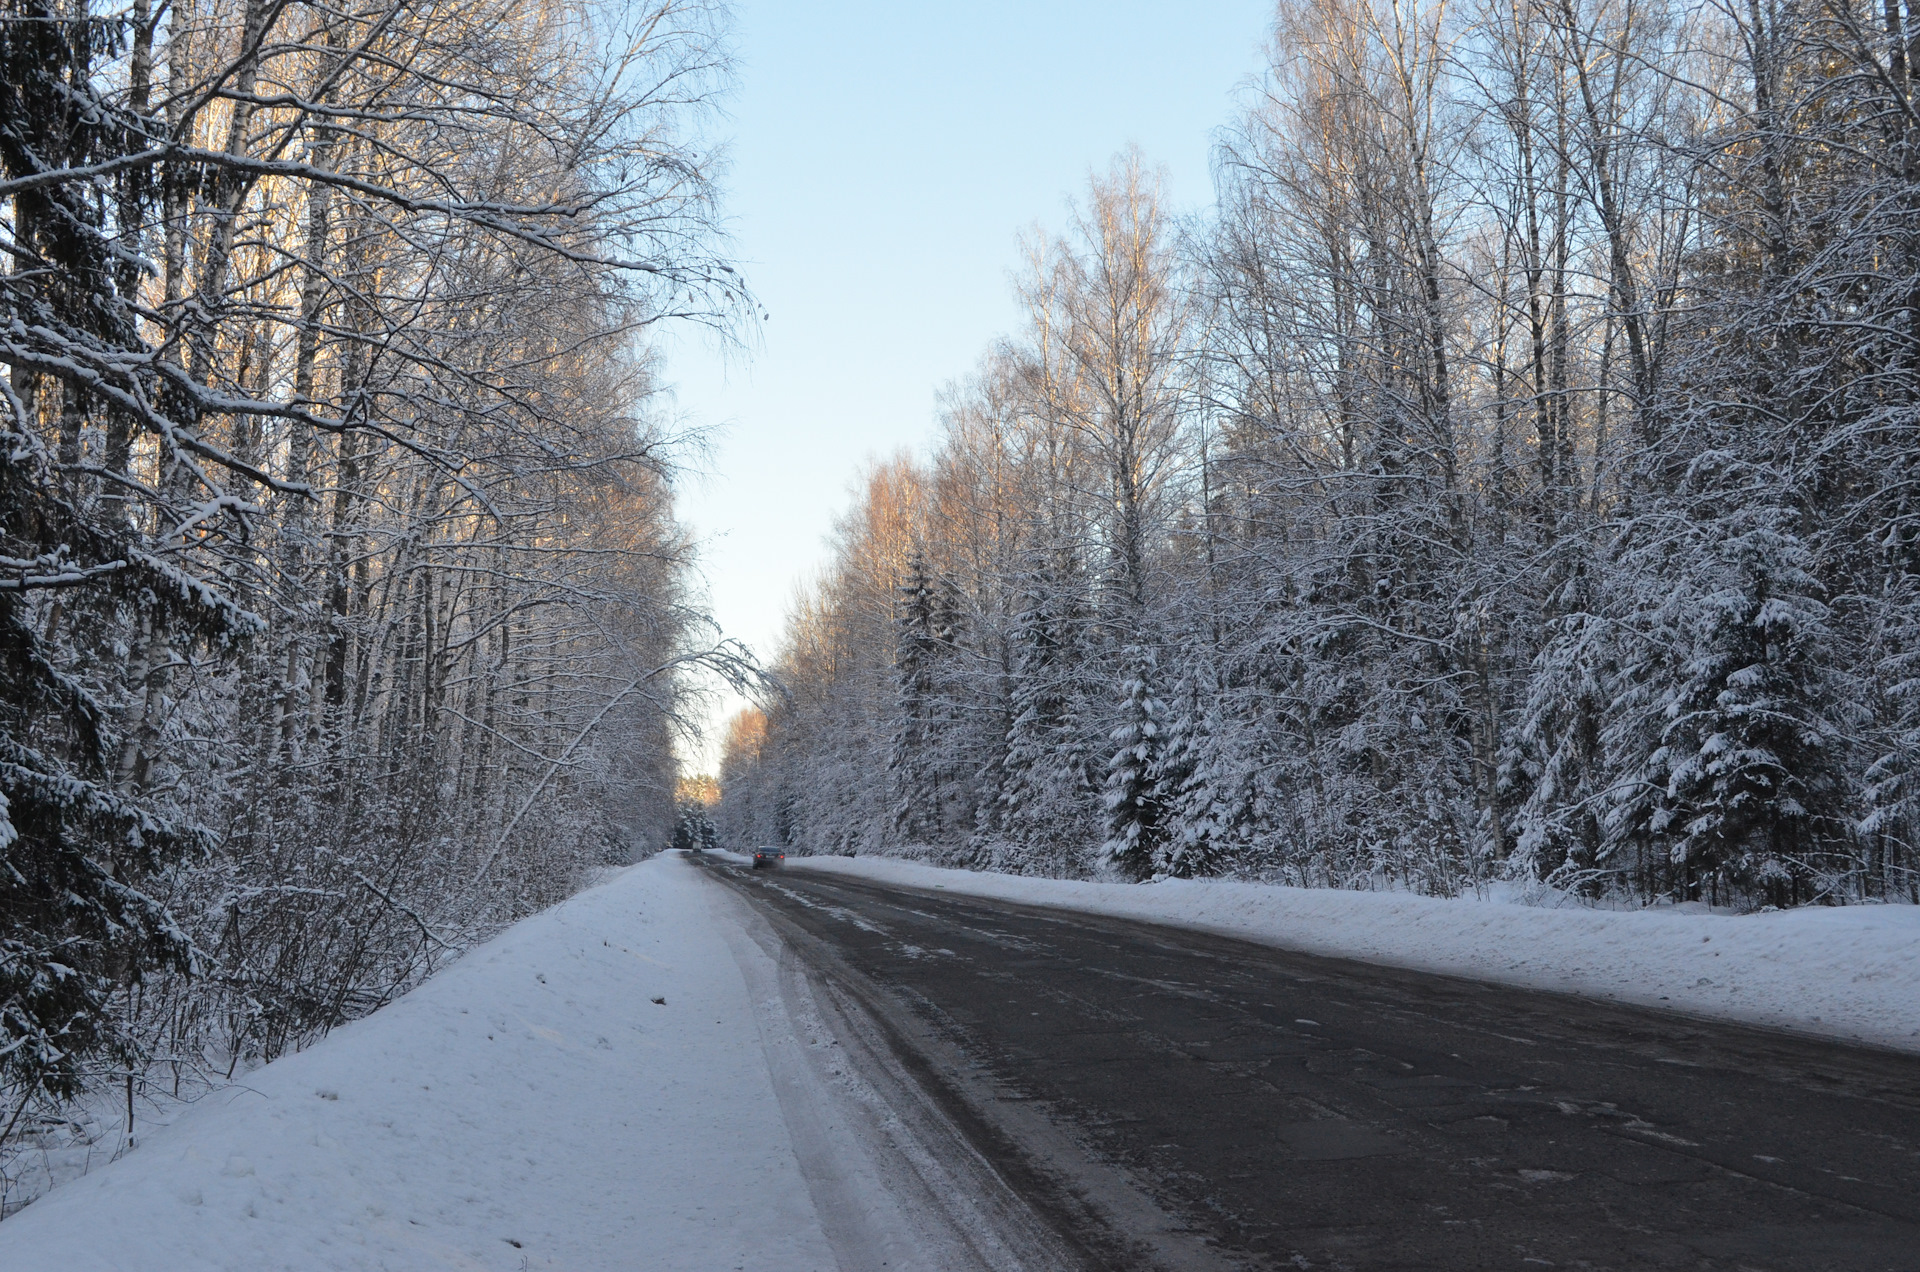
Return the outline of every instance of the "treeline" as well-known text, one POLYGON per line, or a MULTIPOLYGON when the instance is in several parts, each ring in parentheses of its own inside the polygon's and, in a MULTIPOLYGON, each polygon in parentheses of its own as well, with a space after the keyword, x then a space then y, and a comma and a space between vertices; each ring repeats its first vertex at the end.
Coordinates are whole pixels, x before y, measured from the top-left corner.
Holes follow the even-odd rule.
POLYGON ((0 242, 7 256, 0 310, 0 868, 0 1155, 57 1122, 66 1102, 111 1081, 129 1122, 143 1093, 281 1053, 389 999, 481 934, 568 894, 595 867, 656 848, 674 823, 672 727, 688 662, 736 667, 688 596, 688 544, 673 517, 669 481, 677 441, 653 411, 648 327, 667 318, 726 323, 744 294, 717 252, 711 168, 697 147, 702 107, 726 70, 718 12, 700 0, 655 0, 627 8, 504 0, 322 2, 7 0, 0 21, 0 242))
POLYGON ((1502 0, 1478 5, 1282 0, 1267 73, 1217 150, 1217 209, 1205 222, 1176 224, 1136 156, 1091 181, 1065 235, 1033 244, 1020 293, 1028 317, 947 400, 932 458, 875 468, 820 583, 798 602, 778 669, 787 693, 736 724, 723 778, 722 836, 822 853, 914 849, 943 860, 1049 874, 1242 875, 1319 886, 1392 886, 1448 895, 1496 878, 1542 881, 1590 894, 1756 906, 1919 896, 1914 765, 1920 754, 1920 97, 1920 11, 1853 0, 1686 6, 1655 0, 1502 0))

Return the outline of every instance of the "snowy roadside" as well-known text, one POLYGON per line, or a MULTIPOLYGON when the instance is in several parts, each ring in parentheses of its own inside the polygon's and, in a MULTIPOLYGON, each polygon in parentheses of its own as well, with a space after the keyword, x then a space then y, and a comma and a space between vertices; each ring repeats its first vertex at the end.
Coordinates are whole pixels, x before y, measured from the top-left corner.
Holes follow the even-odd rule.
POLYGON ((941 868, 891 857, 789 857, 786 868, 854 875, 904 885, 1143 920, 1240 937, 1290 949, 1630 1002, 1920 1052, 1920 907, 1905 905, 1823 907, 1739 916, 1655 910, 1615 911, 1278 886, 1225 881, 1168 881, 1144 885, 1056 880, 941 868))
POLYGON ((527 1269, 802 1272, 839 1266, 802 1174, 769 1068, 752 993, 729 939, 731 902, 675 853, 650 860, 500 935, 386 1009, 199 1102, 117 1161, 63 1185, 0 1224, 0 1267, 16 1272, 80 1269, 527 1269))

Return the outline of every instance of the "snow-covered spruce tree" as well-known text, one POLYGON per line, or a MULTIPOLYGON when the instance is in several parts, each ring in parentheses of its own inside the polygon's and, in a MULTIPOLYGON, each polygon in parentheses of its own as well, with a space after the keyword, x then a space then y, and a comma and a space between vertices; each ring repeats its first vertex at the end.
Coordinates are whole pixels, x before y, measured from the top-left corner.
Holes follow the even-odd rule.
POLYGON ((933 840, 945 849, 956 848, 977 821, 978 806, 984 802, 981 788, 968 777, 996 764, 1004 737, 990 737, 982 723, 1004 713, 985 708, 994 687, 980 679, 981 651, 973 646, 981 638, 991 639, 990 632, 976 632, 971 621, 971 602, 952 572, 943 567, 938 573, 933 608, 934 658, 926 761, 929 772, 933 840))
POLYGON ((0 1143, 22 1112, 41 1099, 73 1097, 87 1066, 103 1056, 134 1064, 140 1040, 122 1031, 123 1016, 108 1009, 115 994, 155 969, 187 970, 190 942, 148 885, 170 862, 208 856, 214 837, 163 808, 140 789, 116 790, 111 713, 86 682, 57 668, 42 633, 58 621, 59 596, 95 578, 92 604, 136 615, 184 644, 216 645, 249 628, 247 617, 155 562, 119 527, 90 516, 67 494, 32 433, 16 424, 0 442, 0 667, 0 1092, 7 1097, 0 1143))
POLYGON ((1527 698, 1499 754, 1499 796, 1518 805, 1511 812, 1512 847, 1503 869, 1520 879, 1542 879, 1562 887, 1587 891, 1603 886, 1608 873, 1598 867, 1608 773, 1600 735, 1615 678, 1614 624, 1597 613, 1584 571, 1562 586, 1556 598, 1559 615, 1548 622, 1546 642, 1534 659, 1526 680, 1527 698))
POLYGON ((669 846, 682 851, 711 850, 717 846, 718 833, 713 816, 719 793, 718 783, 709 775, 701 775, 691 778, 683 778, 676 784, 676 814, 669 846))
MULTIPOLYGON (((1907 866, 1920 855, 1920 578, 1908 573, 1885 600, 1884 629, 1876 634, 1873 681, 1877 690, 1873 713, 1876 722, 1869 762, 1863 777, 1864 814, 1858 827, 1863 849, 1862 884, 1869 895, 1902 896, 1920 905, 1920 871, 1907 866)), ((1902 542, 1902 550, 1912 551, 1912 545, 1902 542)))
POLYGON ((1228 857, 1236 832, 1243 828, 1234 796, 1241 793, 1227 772, 1217 770, 1218 748, 1214 732, 1216 721, 1208 718, 1197 678, 1190 673, 1176 688, 1168 714, 1164 750, 1159 764, 1158 783, 1163 796, 1166 828, 1150 866, 1153 874, 1184 878, 1215 874, 1228 857))
POLYGON ((911 556, 905 580, 896 587, 894 678, 897 696, 888 764, 893 791, 892 818, 894 832, 908 843, 925 843, 930 828, 938 823, 938 794, 927 759, 935 740, 935 663, 938 653, 935 588, 928 574, 924 551, 916 548, 911 556))
POLYGON ((87 1067, 104 1056, 131 1064, 140 1045, 108 1005, 117 992, 160 969, 186 970, 189 942, 148 885, 170 862, 207 855, 212 837, 154 800, 141 781, 119 781, 112 679, 74 674, 56 644, 77 612, 103 636, 140 628, 203 651, 253 630, 254 622, 216 589, 162 559, 170 546, 150 543, 129 521, 117 487, 86 475, 79 462, 82 429, 120 395, 152 391, 152 382, 125 372, 96 381, 94 367, 136 344, 133 298, 124 294, 108 221, 139 201, 130 179, 81 185, 43 179, 67 166, 107 163, 146 143, 149 120, 106 101, 94 90, 94 63, 122 34, 113 21, 73 21, 52 6, 15 0, 0 23, 0 172, 14 183, 10 264, 0 314, 10 333, 10 379, 0 427, 0 1115, 0 1143, 35 1102, 73 1096, 87 1067))
POLYGON ((1079 874, 1086 868, 1079 856, 1100 834, 1100 794, 1089 743, 1075 726, 1082 708, 1088 659, 1086 615, 1078 597, 1085 575, 1072 551, 1043 552, 1024 574, 1021 600, 1010 638, 1013 649, 1008 713, 1011 717, 999 795, 1004 846, 1012 852, 1000 864, 1050 874, 1079 874))
MULTIPOLYGON (((1054 769, 1059 732, 1066 713, 1060 667, 1064 653, 1052 607, 1056 600, 1042 571, 1028 578, 1010 633, 1011 658, 1007 739, 1000 767, 1001 785, 995 793, 1000 833, 1013 842, 1040 827, 1045 804, 1058 787, 1059 776, 1054 769)), ((990 836, 975 848, 992 861, 996 836, 990 836)))
POLYGON ((1152 877, 1166 847, 1169 800, 1163 785, 1168 743, 1166 709, 1154 690, 1156 667, 1152 649, 1137 645, 1126 652, 1130 670, 1120 686, 1122 698, 1120 717, 1110 736, 1115 748, 1108 762, 1103 801, 1107 815, 1107 837, 1102 850, 1107 860, 1128 877, 1138 880, 1152 877))
MULTIPOLYGON (((1611 839, 1650 842, 1666 852, 1671 892, 1686 899, 1756 897, 1780 906, 1810 900, 1847 854, 1850 831, 1835 748, 1837 695, 1827 617, 1805 546, 1791 529, 1792 513, 1777 506, 1751 506, 1736 494, 1721 515, 1701 526, 1691 584, 1671 592, 1656 621, 1683 642, 1684 657, 1658 697, 1661 730, 1652 752, 1623 771, 1608 821, 1611 839)), ((1725 456, 1707 455, 1688 473, 1688 485, 1727 481, 1739 471, 1725 456)))

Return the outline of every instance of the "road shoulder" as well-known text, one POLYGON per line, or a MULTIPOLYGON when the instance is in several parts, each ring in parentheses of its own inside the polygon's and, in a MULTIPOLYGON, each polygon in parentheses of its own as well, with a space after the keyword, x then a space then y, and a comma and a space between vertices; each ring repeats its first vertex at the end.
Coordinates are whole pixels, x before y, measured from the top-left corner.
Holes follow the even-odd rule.
POLYGON ((751 994, 710 906, 713 889, 676 853, 634 867, 482 945, 394 1004, 190 1107, 119 1160, 63 1185, 0 1224, 0 1267, 148 1270, 277 1269, 657 1269, 661 1272, 831 1272, 839 1264, 820 1222, 765 1061, 751 994))

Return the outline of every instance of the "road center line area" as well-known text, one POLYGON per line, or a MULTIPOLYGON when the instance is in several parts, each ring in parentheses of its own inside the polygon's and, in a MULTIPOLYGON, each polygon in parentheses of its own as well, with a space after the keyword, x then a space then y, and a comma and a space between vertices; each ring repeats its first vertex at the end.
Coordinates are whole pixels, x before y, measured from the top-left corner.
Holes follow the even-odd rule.
POLYGON ((756 871, 710 854, 699 863, 763 922, 747 925, 778 976, 755 995, 831 1035, 872 1110, 865 1142, 896 1147, 865 1156, 916 1212, 891 1230, 950 1234, 958 1266, 1397 1269, 1920 1269, 1920 1060, 1902 1055, 1562 995, 1302 954, 1203 933, 795 870, 756 871))

